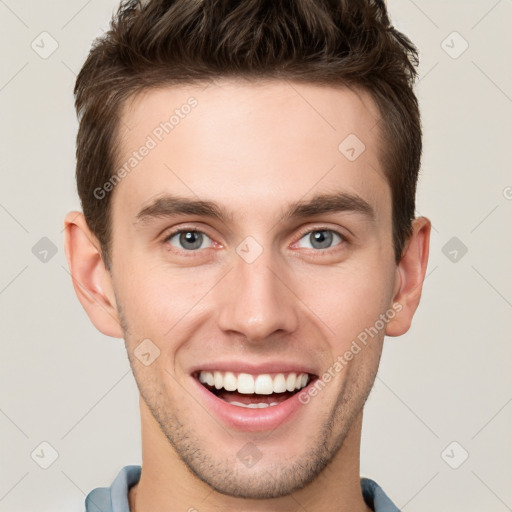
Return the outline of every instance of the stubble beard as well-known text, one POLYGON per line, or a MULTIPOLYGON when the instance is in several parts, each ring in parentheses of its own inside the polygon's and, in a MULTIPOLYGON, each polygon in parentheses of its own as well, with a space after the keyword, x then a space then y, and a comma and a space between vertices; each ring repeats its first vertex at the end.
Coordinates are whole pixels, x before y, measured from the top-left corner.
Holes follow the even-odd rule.
MULTIPOLYGON (((335 404, 330 413, 313 432, 306 436, 307 445, 300 454, 291 454, 287 461, 268 460, 272 455, 265 457, 266 437, 259 448, 262 454, 260 461, 251 467, 246 467, 235 455, 235 460, 229 459, 215 446, 208 445, 209 431, 221 428, 211 416, 211 428, 205 425, 192 425, 186 422, 186 408, 173 405, 162 382, 158 382, 158 373, 142 375, 148 368, 141 368, 133 355, 132 347, 136 347, 136 340, 130 341, 130 329, 118 301, 118 310, 129 360, 141 396, 163 434, 174 451, 192 474, 219 493, 236 498, 253 499, 270 499, 286 496, 312 483, 331 462, 342 447, 346 437, 363 407, 373 386, 378 367, 378 361, 372 373, 362 378, 357 370, 353 376, 352 368, 344 369, 347 373, 335 404)), ((186 392, 180 388, 180 396, 186 396, 186 392)), ((245 442, 240 442, 240 449, 245 442)))

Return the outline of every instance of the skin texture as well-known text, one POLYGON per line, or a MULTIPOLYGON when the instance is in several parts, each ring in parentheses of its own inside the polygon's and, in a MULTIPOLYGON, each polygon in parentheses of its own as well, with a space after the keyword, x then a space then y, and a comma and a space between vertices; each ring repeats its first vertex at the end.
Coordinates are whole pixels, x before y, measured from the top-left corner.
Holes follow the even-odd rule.
POLYGON ((417 218, 400 264, 394 262, 392 242, 391 192, 379 161, 378 110, 370 96, 362 91, 275 81, 249 84, 227 79, 205 87, 183 85, 148 91, 124 105, 119 162, 120 167, 164 119, 193 96, 199 104, 114 188, 112 199, 113 244, 111 274, 104 267, 97 242, 79 211, 66 216, 66 253, 76 293, 94 325, 107 336, 123 338, 140 394, 143 464, 141 480, 130 492, 131 509, 138 512, 190 510, 211 511, 367 511, 359 484, 359 453, 363 406, 374 382, 385 336, 399 336, 407 331, 419 302, 428 259, 430 223, 425 217, 417 218), (228 427, 212 415, 192 386, 191 368, 214 361, 287 362, 305 365, 321 376, 366 328, 370 327, 395 304, 401 309, 295 417, 272 431, 246 432, 228 427), (196 215, 136 221, 137 212, 165 193, 218 202, 232 215, 226 222, 196 215), (297 219, 283 218, 287 204, 319 194, 341 191, 358 195, 375 209, 374 220, 356 212, 338 212, 297 219), (178 235, 166 241, 172 229, 196 229, 204 233, 201 247, 190 251, 178 235), (352 162, 337 147, 350 133, 365 143, 365 151, 352 162), (133 352, 148 337, 161 353, 149 366, 142 365, 133 352), (235 250, 250 235, 263 249, 258 259, 248 264, 235 250), (254 466, 247 468, 236 453, 251 441, 263 455, 254 466), (311 231, 337 231, 327 249, 317 247, 311 231))

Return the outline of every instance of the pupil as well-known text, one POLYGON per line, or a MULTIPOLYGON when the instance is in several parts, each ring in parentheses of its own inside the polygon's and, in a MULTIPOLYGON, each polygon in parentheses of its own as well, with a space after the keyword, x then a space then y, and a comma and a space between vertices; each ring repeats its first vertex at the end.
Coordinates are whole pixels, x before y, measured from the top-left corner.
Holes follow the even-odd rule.
POLYGON ((181 234, 180 239, 180 243, 188 249, 195 249, 201 246, 201 234, 197 232, 193 231, 188 231, 181 234), (186 244, 192 244, 192 247, 186 247, 186 244))
POLYGON ((317 231, 313 233, 312 232, 311 238, 312 236, 312 243, 313 247, 320 248, 328 248, 330 244, 332 241, 332 233, 328 231, 323 230, 321 231, 317 231), (319 242, 319 246, 315 246, 315 245, 318 241, 319 242))

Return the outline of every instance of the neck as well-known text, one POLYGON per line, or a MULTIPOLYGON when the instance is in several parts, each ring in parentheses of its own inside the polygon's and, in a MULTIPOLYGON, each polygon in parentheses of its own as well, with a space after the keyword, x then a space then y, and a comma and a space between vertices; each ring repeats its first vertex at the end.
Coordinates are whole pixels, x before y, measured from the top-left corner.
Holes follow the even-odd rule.
POLYGON ((242 510, 246 512, 288 512, 292 510, 314 510, 320 512, 372 512, 362 499, 359 471, 360 441, 362 422, 362 410, 353 423, 342 445, 332 460, 314 481, 303 488, 291 494, 277 498, 262 500, 243 499, 225 495, 214 490, 192 473, 179 457, 162 432, 142 399, 140 400, 142 427, 142 469, 140 481, 129 490, 130 512, 147 512, 157 510, 163 512, 191 511, 212 512, 234 512, 242 510))

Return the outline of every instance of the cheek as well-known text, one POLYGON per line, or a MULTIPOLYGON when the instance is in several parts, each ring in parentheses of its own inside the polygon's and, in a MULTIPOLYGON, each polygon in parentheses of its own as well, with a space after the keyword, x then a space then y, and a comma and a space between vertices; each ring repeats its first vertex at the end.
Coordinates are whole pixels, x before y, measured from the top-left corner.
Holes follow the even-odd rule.
POLYGON ((315 323, 319 324, 329 340, 341 350, 367 328, 373 327, 383 312, 388 308, 391 282, 383 276, 382 269, 372 272, 372 268, 367 266, 362 269, 330 269, 323 273, 314 272, 299 281, 306 283, 299 287, 298 297, 302 297, 312 315, 316 317, 315 323))
MULTIPOLYGON (((211 303, 213 295, 207 295, 218 283, 223 271, 211 267, 173 268, 159 262, 155 263, 134 258, 125 261, 118 268, 117 288, 123 308, 123 313, 132 333, 132 337, 148 338, 158 340, 173 339, 179 331, 180 339, 201 320, 208 311, 213 312, 216 305, 211 303)), ((379 317, 389 306, 389 298, 392 292, 391 274, 384 271, 382 261, 370 254, 364 254, 355 262, 337 267, 327 266, 296 267, 290 274, 289 286, 295 293, 282 299, 288 300, 325 334, 326 339, 331 339, 342 348, 366 328, 373 326, 379 317)))
POLYGON ((125 317, 134 335, 162 340, 166 338, 172 337, 173 329, 183 329, 184 324, 182 320, 188 315, 194 316, 194 308, 201 308, 201 299, 208 290, 208 280, 200 279, 192 274, 192 270, 187 271, 158 267, 150 267, 146 264, 141 264, 125 271, 125 277, 118 287, 125 317))

